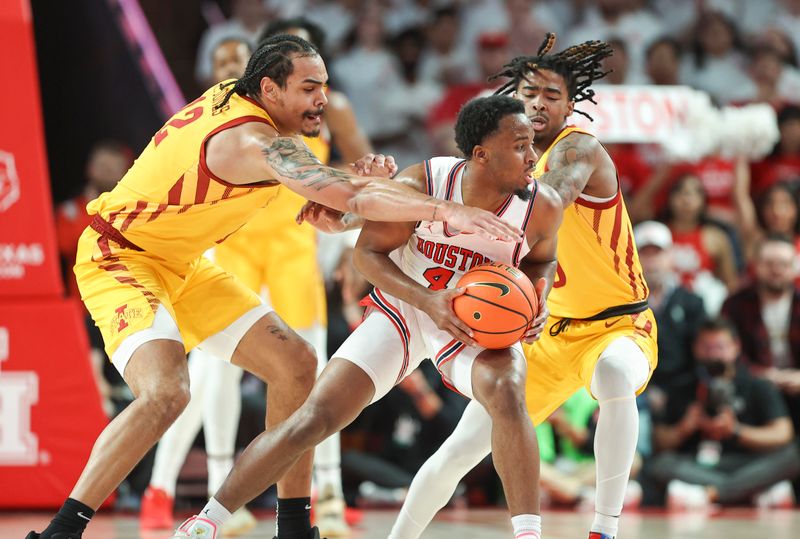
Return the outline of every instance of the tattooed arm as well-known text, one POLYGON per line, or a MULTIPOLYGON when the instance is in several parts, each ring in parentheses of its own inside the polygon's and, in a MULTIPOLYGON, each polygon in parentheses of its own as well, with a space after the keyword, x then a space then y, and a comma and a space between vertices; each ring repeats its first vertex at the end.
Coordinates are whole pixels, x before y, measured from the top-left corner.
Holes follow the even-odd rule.
MULTIPOLYGON (((586 188, 590 179, 597 169, 602 166, 603 156, 607 154, 596 138, 582 133, 572 133, 557 143, 552 150, 547 163, 548 171, 537 179, 541 182, 547 184, 554 188, 561 198, 565 208, 571 205, 586 188)), ((596 196, 605 196, 601 194, 596 196)))
POLYGON ((351 211, 369 220, 405 222, 423 220, 446 221, 460 230, 479 233, 487 237, 516 240, 522 232, 490 212, 436 199, 407 186, 404 182, 373 177, 361 177, 323 165, 300 139, 280 136, 268 125, 257 122, 249 122, 215 134, 206 144, 206 163, 214 174, 228 182, 238 184, 260 184, 271 181, 278 182, 308 199, 342 212, 351 211))

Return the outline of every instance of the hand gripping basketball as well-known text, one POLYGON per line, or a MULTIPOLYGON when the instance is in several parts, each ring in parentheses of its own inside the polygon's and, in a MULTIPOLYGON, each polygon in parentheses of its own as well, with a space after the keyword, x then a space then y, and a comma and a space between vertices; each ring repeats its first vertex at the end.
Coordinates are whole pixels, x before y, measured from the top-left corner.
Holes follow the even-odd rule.
POLYGON ((457 284, 457 288, 466 288, 466 292, 453 300, 453 309, 460 320, 472 329, 474 340, 483 347, 492 349, 505 348, 521 340, 531 328, 540 308, 537 291, 524 273, 516 268, 500 263, 494 263, 475 267, 462 276, 457 284))

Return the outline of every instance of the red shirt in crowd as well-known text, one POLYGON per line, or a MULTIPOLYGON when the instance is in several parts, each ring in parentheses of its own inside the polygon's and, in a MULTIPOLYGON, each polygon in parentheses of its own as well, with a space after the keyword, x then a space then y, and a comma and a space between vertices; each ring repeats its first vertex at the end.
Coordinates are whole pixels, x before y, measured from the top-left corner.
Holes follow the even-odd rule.
POLYGON ((713 274, 714 262, 703 243, 701 226, 692 231, 686 232, 679 232, 672 229, 673 246, 672 250, 674 263, 682 284, 690 290, 694 290, 694 281, 700 273, 708 272, 713 274))
POLYGON ((779 156, 769 157, 759 162, 753 163, 751 167, 752 180, 751 181, 751 194, 756 195, 764 192, 767 188, 780 181, 786 181, 791 180, 795 182, 800 182, 800 156, 779 156))
POLYGON ((75 276, 73 270, 76 258, 78 239, 86 227, 90 224, 91 220, 86 211, 86 206, 89 201, 84 196, 78 196, 61 204, 56 208, 55 215, 56 234, 59 254, 62 261, 65 265, 66 283, 67 292, 69 296, 80 297, 75 276))

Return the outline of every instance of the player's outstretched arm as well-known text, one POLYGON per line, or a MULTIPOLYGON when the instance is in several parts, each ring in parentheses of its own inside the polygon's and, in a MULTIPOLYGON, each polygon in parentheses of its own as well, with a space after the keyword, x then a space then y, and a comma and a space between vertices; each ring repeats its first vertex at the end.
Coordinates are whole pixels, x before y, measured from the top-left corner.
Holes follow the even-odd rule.
MULTIPOLYGON (((364 224, 355 248, 353 261, 357 269, 374 285, 383 291, 427 313, 441 330, 447 331, 455 338, 470 345, 474 344, 470 329, 453 313, 452 300, 464 290, 444 290, 434 291, 418 283, 403 272, 389 256, 391 252, 405 245, 414 231, 415 223, 393 223, 374 221, 368 221, 364 224)), ((424 168, 420 165, 407 169, 404 173, 403 182, 418 191, 424 190, 424 168)))
POLYGON ((538 178, 539 181, 554 188, 562 200, 565 208, 574 203, 584 189, 602 157, 599 152, 605 153, 597 139, 589 135, 578 133, 573 133, 558 142, 552 150, 547 162, 548 171, 538 178))
MULTIPOLYGON (((340 212, 309 200, 301 209, 296 216, 296 222, 300 224, 307 222, 319 230, 326 233, 338 233, 361 228, 365 222, 364 218, 351 212, 340 212)), ((347 166, 346 171, 350 170, 360 176, 375 176, 383 178, 392 178, 397 172, 397 167, 393 157, 380 154, 366 153, 347 166)))
POLYGON ((206 157, 208 166, 216 175, 231 183, 246 184, 275 180, 308 199, 342 212, 351 211, 367 219, 400 222, 425 220, 444 221, 463 231, 478 233, 486 237, 515 241, 521 235, 520 231, 490 212, 436 199, 406 186, 403 182, 373 177, 360 178, 352 174, 322 165, 302 141, 292 137, 275 136, 274 130, 266 124, 252 122, 219 132, 207 142, 206 157))
POLYGON ((519 267, 528 277, 535 286, 539 300, 539 313, 532 323, 523 340, 527 343, 531 343, 538 339, 544 328, 549 312, 546 302, 549 292, 553 285, 557 264, 556 258, 557 248, 557 232, 562 220, 563 215, 562 200, 556 191, 547 185, 540 184, 533 210, 533 216, 526 232, 526 238, 531 250, 522 260, 519 267))

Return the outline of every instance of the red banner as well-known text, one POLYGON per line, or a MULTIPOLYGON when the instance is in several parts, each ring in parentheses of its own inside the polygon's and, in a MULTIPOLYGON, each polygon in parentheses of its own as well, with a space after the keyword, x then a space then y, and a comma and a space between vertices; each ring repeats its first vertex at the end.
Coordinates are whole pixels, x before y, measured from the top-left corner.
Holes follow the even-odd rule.
POLYGON ((0 508, 30 508, 59 507, 68 495, 81 472, 96 438, 107 423, 92 372, 88 343, 78 304, 74 300, 0 301, 0 475, 4 489, 0 487, 0 508))
POLYGON ((63 286, 60 278, 54 236, 54 226, 45 151, 38 81, 28 0, 11 0, 0 3, 0 33, 3 37, 5 53, 0 55, 0 81, 4 90, 0 100, 0 215, 0 298, 19 297, 60 297, 63 293, 63 286))

